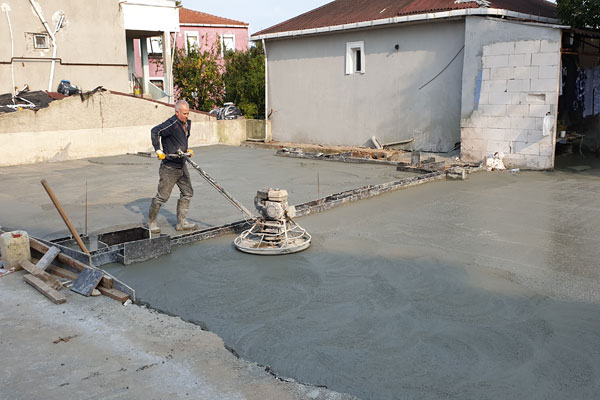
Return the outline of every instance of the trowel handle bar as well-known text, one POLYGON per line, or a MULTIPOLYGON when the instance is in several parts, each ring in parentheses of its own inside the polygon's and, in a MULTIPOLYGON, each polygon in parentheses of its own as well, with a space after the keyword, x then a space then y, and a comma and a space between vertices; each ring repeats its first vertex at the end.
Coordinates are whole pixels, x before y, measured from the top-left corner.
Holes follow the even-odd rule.
POLYGON ((180 152, 180 154, 167 154, 166 157, 171 158, 179 158, 183 157, 194 169, 198 171, 203 178, 214 188, 237 208, 243 213, 247 215, 249 218, 254 219, 254 217, 250 211, 242 204, 238 201, 223 188, 209 175, 196 163, 192 161, 187 153, 180 152))

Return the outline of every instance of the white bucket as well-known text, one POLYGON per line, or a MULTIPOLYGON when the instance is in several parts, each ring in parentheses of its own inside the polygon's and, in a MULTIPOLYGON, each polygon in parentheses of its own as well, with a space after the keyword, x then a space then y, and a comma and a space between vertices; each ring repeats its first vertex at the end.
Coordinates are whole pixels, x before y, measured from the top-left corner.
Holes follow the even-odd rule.
POLYGON ((19 261, 27 260, 31 261, 31 255, 29 239, 27 232, 23 231, 15 231, 9 232, 0 235, 0 253, 5 268, 7 269, 11 268, 22 269, 19 265, 19 261))

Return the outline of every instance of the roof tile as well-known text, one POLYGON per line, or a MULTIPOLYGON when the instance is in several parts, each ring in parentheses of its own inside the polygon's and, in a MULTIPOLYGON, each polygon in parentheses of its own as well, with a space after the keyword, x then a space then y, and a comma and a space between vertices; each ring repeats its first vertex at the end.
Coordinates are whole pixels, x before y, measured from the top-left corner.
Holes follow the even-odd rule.
MULTIPOLYGON (((476 1, 458 3, 454 0, 336 0, 315 9, 256 33, 252 36, 265 34, 317 28, 396 17, 400 16, 480 7, 476 1)), ((490 8, 502 9, 556 19, 556 5, 545 0, 487 0, 491 3, 490 8)))
POLYGON ((231 19, 224 18, 201 12, 188 9, 181 7, 179 10, 179 16, 180 24, 196 24, 219 25, 241 25, 248 26, 248 23, 231 19))

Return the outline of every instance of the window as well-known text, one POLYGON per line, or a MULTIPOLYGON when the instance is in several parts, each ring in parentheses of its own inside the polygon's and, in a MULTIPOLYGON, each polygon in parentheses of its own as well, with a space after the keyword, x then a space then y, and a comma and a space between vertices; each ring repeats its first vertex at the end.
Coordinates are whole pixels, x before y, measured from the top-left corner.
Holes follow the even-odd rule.
POLYGON ((235 51, 235 37, 233 34, 223 35, 221 39, 222 54, 224 54, 229 51, 235 51))
POLYGON ((49 49, 49 39, 48 35, 44 34, 35 34, 33 35, 34 47, 36 49, 49 49))
POLYGON ((148 53, 151 54, 162 54, 162 38, 158 37, 150 37, 152 38, 147 38, 147 45, 148 53))
POLYGON ((190 49, 194 47, 199 48, 199 37, 198 32, 185 32, 186 44, 186 53, 189 53, 190 49))
POLYGON ((364 40, 359 42, 348 42, 346 45, 346 75, 350 75, 358 73, 363 74, 365 73, 365 63, 364 40))
POLYGON ((164 78, 152 78, 151 77, 150 82, 160 89, 164 91, 164 78))

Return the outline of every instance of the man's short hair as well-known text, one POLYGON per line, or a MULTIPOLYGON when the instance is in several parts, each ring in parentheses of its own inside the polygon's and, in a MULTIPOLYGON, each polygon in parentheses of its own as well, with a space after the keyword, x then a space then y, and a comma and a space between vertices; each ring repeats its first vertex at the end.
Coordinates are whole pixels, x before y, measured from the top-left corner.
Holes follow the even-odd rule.
POLYGON ((184 105, 188 107, 189 109, 189 103, 185 100, 178 100, 175 104, 175 109, 176 113, 180 109, 181 105, 184 105))

